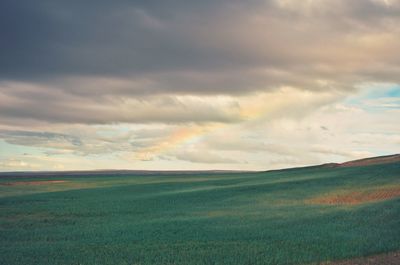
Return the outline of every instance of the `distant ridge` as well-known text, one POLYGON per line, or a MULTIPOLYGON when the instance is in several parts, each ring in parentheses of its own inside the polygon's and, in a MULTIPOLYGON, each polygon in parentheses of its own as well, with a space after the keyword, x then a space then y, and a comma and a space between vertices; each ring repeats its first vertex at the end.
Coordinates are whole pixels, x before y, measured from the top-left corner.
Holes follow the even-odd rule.
POLYGON ((65 171, 24 171, 4 172, 0 172, 0 177, 58 177, 62 176, 66 177, 81 176, 106 176, 108 175, 113 176, 136 175, 182 175, 205 174, 212 174, 237 173, 250 172, 252 171, 228 170, 111 170, 87 170, 65 171))
POLYGON ((263 171, 230 170, 87 170, 65 171, 26 171, 4 172, 0 172, 0 177, 52 177, 58 177, 62 176, 66 177, 81 176, 108 176, 141 175, 182 175, 205 174, 221 174, 244 173, 267 172, 271 171, 292 170, 303 168, 316 168, 320 167, 327 168, 350 167, 365 166, 400 162, 400 154, 393 154, 395 155, 390 155, 367 158, 340 163, 328 163, 320 165, 301 167, 286 168, 263 171))
POLYGON ((395 155, 390 155, 374 157, 355 160, 350 161, 342 163, 330 163, 324 164, 321 166, 326 167, 352 167, 363 166, 374 165, 392 163, 396 162, 400 162, 400 154, 393 154, 395 155))

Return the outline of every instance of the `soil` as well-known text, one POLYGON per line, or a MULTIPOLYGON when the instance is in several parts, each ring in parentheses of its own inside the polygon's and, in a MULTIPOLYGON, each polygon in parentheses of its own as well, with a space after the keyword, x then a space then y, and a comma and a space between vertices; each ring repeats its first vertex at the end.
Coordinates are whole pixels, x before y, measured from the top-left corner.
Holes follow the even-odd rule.
POLYGON ((339 167, 344 167, 363 166, 374 165, 390 163, 400 162, 400 154, 396 154, 398 155, 392 155, 379 157, 362 159, 358 160, 351 161, 339 164, 339 167))
POLYGON ((330 262, 319 264, 322 265, 400 265, 400 251, 396 251, 398 252, 395 252, 383 254, 366 257, 352 259, 340 261, 330 262))
POLYGON ((46 185, 48 184, 63 183, 67 181, 59 180, 51 180, 49 181, 20 181, 14 182, 0 183, 0 185, 9 186, 26 185, 46 185))

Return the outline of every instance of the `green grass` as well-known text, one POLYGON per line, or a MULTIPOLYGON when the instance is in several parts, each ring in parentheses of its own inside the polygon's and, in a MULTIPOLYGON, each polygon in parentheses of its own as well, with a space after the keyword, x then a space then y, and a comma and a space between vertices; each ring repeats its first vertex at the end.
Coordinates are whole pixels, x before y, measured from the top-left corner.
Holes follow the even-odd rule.
POLYGON ((0 178, 0 264, 6 265, 23 264, 55 265, 60 264, 164 264, 313 264, 323 261, 348 258, 392 251, 400 249, 400 198, 357 205, 320 205, 307 203, 308 199, 336 192, 400 184, 400 163, 383 165, 346 168, 308 168, 256 173, 205 174, 179 175, 59 177, 68 182, 33 186, 7 186, 2 184, 17 181, 49 180, 49 178, 0 178))

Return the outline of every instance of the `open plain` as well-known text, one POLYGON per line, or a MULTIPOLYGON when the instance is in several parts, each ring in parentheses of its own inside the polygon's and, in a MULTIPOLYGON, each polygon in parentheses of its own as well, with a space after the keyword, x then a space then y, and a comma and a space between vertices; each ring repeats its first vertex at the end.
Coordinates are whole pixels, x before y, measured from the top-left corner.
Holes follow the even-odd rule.
MULTIPOLYGON (((24 174, 20 176, 3 174, 0 180, 0 264, 14 265, 21 264, 61 264, 164 264, 345 264, 361 264, 357 258, 367 256, 387 258, 383 253, 396 253, 400 248, 400 164, 397 160, 381 164, 344 166, 338 165, 329 165, 262 172, 157 172, 91 173, 70 174, 56 173, 43 176, 24 174)), ((398 255, 392 254, 390 264, 400 264, 398 255)))

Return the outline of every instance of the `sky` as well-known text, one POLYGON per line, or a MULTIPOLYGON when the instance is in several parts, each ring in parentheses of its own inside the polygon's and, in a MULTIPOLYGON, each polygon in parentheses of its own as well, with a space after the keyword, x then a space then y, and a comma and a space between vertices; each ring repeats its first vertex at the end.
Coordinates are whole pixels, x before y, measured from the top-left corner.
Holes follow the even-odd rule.
POLYGON ((400 153, 400 0, 211 0, 198 1, 184 0, 130 0, 108 1, 49 0, 33 1, 1 0, 0 5, 0 171, 122 169, 155 170, 264 170, 344 161, 373 156, 400 153))

